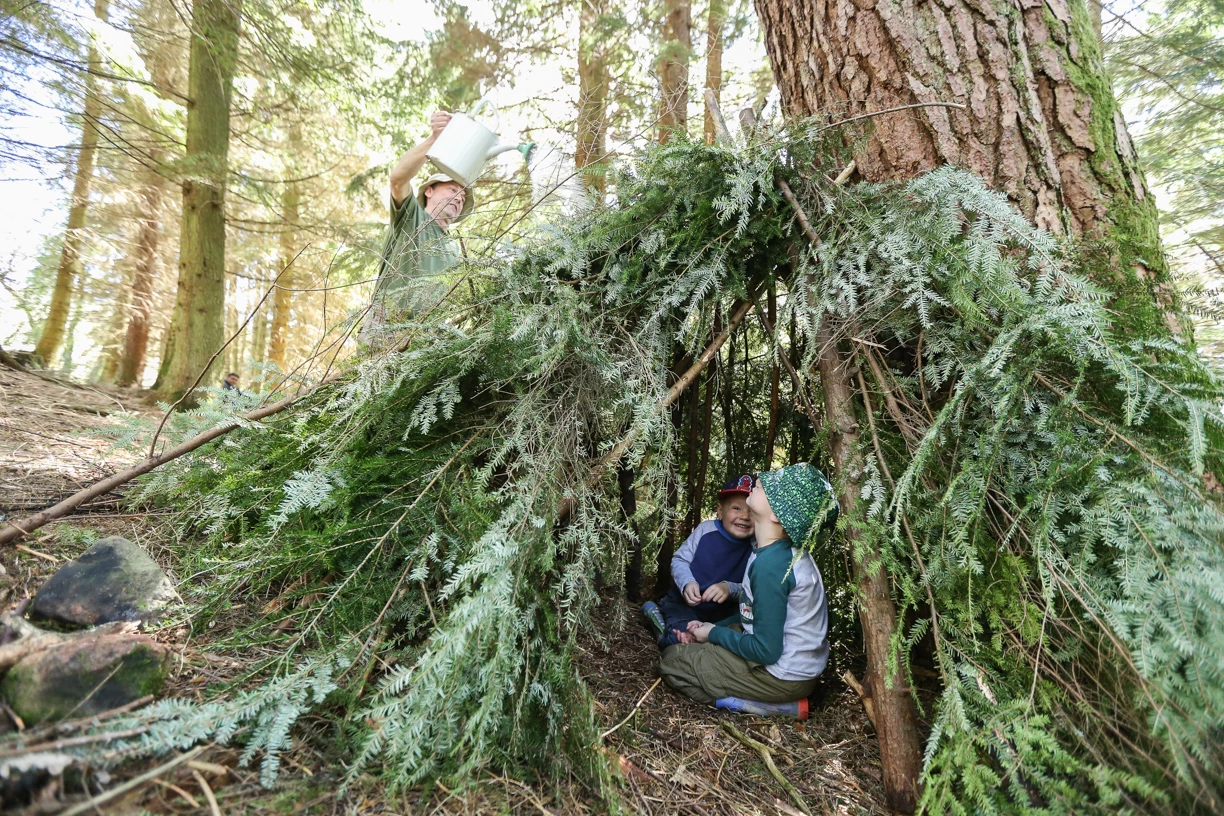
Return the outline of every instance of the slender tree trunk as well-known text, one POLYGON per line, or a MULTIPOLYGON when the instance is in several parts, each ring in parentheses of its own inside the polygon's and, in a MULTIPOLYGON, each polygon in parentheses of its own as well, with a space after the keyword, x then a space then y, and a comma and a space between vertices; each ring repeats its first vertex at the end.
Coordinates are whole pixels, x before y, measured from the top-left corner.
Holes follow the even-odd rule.
POLYGON ((585 185, 603 194, 606 190, 606 166, 604 159, 606 153, 607 105, 609 78, 607 63, 607 36, 603 19, 608 13, 607 0, 580 0, 578 62, 579 95, 576 128, 576 145, 575 166, 581 172, 585 185))
POLYGON ((785 112, 792 116, 856 114, 937 101, 961 103, 964 109, 928 106, 874 117, 868 141, 855 157, 860 172, 867 181, 900 181, 950 162, 980 174, 991 187, 1005 194, 1041 228, 1104 243, 1109 258, 1099 264, 1098 281, 1116 293, 1116 307, 1132 329, 1146 334, 1185 333, 1179 319, 1173 316, 1174 298, 1158 230, 1156 204, 1145 186, 1126 127, 1103 67, 1099 46, 1086 0, 989 4, 958 0, 921 4, 910 0, 754 0, 785 112))
MULTIPOLYGON (((74 284, 81 272, 81 254, 85 239, 85 225, 99 134, 97 124, 101 114, 101 105, 97 92, 97 74, 102 70, 102 59, 96 44, 92 40, 88 52, 88 71, 84 77, 84 97, 82 121, 82 137, 68 219, 48 315, 34 350, 50 367, 64 340, 65 328, 69 315, 74 284)), ((95 0, 94 12, 98 21, 107 21, 109 0, 95 0)))
MULTIPOLYGON (((696 484, 696 493, 699 503, 705 500, 711 441, 712 436, 711 431, 713 402, 715 398, 715 370, 718 360, 712 361, 711 370, 707 371, 704 377, 705 382, 702 403, 703 408, 701 430, 701 455, 696 484)), ((715 322, 714 331, 714 336, 718 336, 721 332, 721 327, 715 322)))
POLYGON ((673 130, 683 131, 687 127, 688 74, 691 57, 691 11, 690 0, 665 0, 663 46, 659 62, 659 71, 661 79, 661 104, 658 125, 658 138, 661 143, 667 143, 673 130))
POLYGON ((686 488, 688 507, 685 522, 685 533, 694 529, 701 522, 702 498, 697 488, 700 457, 700 441, 702 436, 700 420, 701 414, 700 381, 688 391, 687 418, 688 426, 686 458, 686 488))
MULTIPOLYGON (((168 397, 182 395, 194 382, 223 341, 223 316, 225 285, 225 192, 227 183, 232 87, 236 64, 242 0, 195 0, 192 9, 192 29, 189 63, 188 95, 192 101, 188 110, 186 133, 186 177, 183 182, 183 204, 177 297, 161 392, 168 397)), ((202 381, 206 384, 216 380, 216 370, 208 372, 202 381)))
MULTIPOLYGON (((290 290, 298 287, 297 282, 302 279, 295 267, 301 260, 293 261, 298 250, 297 228, 300 223, 301 190, 299 182, 291 181, 285 185, 282 195, 282 217, 285 225, 280 235, 280 278, 273 296, 273 310, 268 351, 268 361, 274 363, 282 370, 286 368, 286 352, 294 297, 296 293, 290 290)), ((290 127, 289 142, 291 155, 299 155, 304 146, 300 123, 295 121, 290 127)), ((291 162, 287 172, 296 173, 296 164, 291 162)))
POLYGON ((851 520, 846 532, 848 550, 862 553, 854 562, 854 572, 859 594, 859 614, 867 657, 867 667, 863 686, 870 701, 880 748, 885 792, 889 807, 905 813, 913 813, 918 797, 918 782, 922 767, 920 745, 913 700, 900 667, 891 673, 887 667, 896 621, 896 610, 887 573, 879 562, 875 549, 857 526, 860 512, 858 505, 864 468, 864 459, 858 431, 851 371, 853 359, 840 353, 829 315, 826 319, 817 340, 821 349, 818 361, 827 419, 831 427, 830 448, 840 487, 839 499, 842 515, 851 520))
POLYGON ((129 319, 124 340, 124 347, 116 385, 123 387, 139 385, 142 377, 147 353, 153 307, 154 288, 159 269, 160 212, 165 189, 165 179, 157 170, 149 170, 140 197, 138 239, 129 319))
MULTIPOLYGON (((256 313, 253 323, 250 358, 257 363, 263 363, 267 361, 267 342, 270 322, 266 308, 256 313)), ((258 290, 261 296, 266 291, 269 281, 265 271, 261 269, 257 273, 257 282, 258 290)), ((262 373, 252 377, 252 387, 256 387, 256 382, 262 383, 262 373)))
MULTIPOLYGON (((707 23, 707 47, 705 87, 713 92, 716 101, 721 103, 723 36, 726 15, 725 0, 710 0, 707 23)), ((715 143, 715 127, 713 113, 707 105, 704 116, 704 135, 706 144, 711 145, 715 143)))
MULTIPOLYGON (((775 355, 771 353, 771 370, 770 403, 766 440, 765 467, 772 469, 777 435, 780 403, 780 369, 775 355)), ((768 292, 767 306, 769 325, 776 328, 777 301, 775 288, 771 282, 768 292)))
POLYGON ((74 363, 73 359, 75 342, 75 332, 82 316, 82 302, 78 297, 73 305, 70 319, 66 327, 61 348, 61 359, 58 367, 64 375, 71 375, 74 369, 74 363))

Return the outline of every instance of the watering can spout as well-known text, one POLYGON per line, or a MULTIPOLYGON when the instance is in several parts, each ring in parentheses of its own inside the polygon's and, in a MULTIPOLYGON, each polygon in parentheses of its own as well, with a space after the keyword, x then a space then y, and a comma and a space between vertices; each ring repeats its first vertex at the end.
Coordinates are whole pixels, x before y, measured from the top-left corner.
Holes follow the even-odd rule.
POLYGON ((517 144, 504 143, 495 145, 489 149, 485 157, 486 161, 491 159, 498 155, 512 151, 517 151, 521 153, 526 161, 535 143, 517 144))

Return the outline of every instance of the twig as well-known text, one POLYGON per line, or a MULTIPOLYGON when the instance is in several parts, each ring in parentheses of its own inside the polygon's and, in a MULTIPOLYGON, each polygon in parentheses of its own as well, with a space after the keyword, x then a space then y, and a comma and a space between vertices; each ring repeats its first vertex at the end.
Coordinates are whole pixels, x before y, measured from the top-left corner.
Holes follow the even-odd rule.
POLYGON ((16 548, 26 553, 53 563, 58 563, 59 559, 55 556, 34 549, 22 544, 18 543, 15 544, 16 548))
MULTIPOLYGON (((848 670, 841 675, 841 679, 859 696, 863 704, 865 710, 874 728, 876 725, 876 720, 874 708, 874 702, 871 696, 867 694, 864 688, 853 673, 848 670)), ((880 730, 876 727, 877 733, 880 730)))
POLYGON ((944 102, 923 102, 890 108, 878 111, 861 114, 835 122, 820 128, 820 132, 844 125, 852 122, 887 114, 912 109, 928 107, 943 107, 954 108, 963 110, 966 106, 960 103, 944 102))
POLYGON ((221 816, 221 812, 219 808, 217 800, 210 786, 202 774, 193 767, 191 771, 193 777, 200 786, 202 791, 208 802, 212 816, 221 816))
POLYGON ((653 691, 662 681, 662 677, 658 678, 642 696, 624 719, 611 728, 601 734, 600 738, 601 742, 628 722, 653 691))
POLYGON ((806 815, 810 816, 812 812, 798 791, 783 775, 774 762, 771 750, 764 744, 746 735, 728 721, 721 723, 722 729, 744 745, 757 751, 766 765, 771 775, 781 784, 797 807, 806 815))
MULTIPOLYGON (((197 747, 159 766, 114 788, 62 812, 59 816, 76 816, 93 810, 105 803, 137 787, 158 777, 200 754, 207 746, 197 746, 197 747)), ((214 810, 215 815, 219 816, 219 812, 214 810)))
POLYGON ((170 782, 160 779, 152 779, 154 783, 162 786, 176 793, 193 808, 199 809, 200 803, 184 789, 170 782))

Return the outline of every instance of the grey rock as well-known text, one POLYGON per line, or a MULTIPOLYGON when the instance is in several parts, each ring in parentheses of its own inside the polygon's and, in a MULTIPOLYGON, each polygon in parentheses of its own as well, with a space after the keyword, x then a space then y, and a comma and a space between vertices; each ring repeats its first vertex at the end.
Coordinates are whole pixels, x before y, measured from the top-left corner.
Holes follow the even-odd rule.
POLYGON ((0 694, 27 725, 97 714, 161 691, 168 673, 170 656, 167 649, 146 636, 138 634, 102 634, 97 636, 85 635, 55 647, 28 655, 9 671, 0 682, 0 694))
POLYGON ((152 558, 137 545, 121 537, 109 537, 97 541, 84 553, 58 570, 35 595, 30 611, 31 618, 55 621, 70 626, 85 627, 115 621, 146 621, 154 618, 178 597, 169 579, 152 558))

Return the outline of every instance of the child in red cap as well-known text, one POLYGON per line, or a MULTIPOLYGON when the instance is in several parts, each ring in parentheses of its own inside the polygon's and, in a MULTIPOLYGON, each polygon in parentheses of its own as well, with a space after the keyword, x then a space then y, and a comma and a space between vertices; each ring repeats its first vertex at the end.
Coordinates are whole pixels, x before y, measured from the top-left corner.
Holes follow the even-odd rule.
POLYGON ((752 488, 752 475, 744 474, 730 479, 719 493, 716 518, 702 522, 689 536, 673 557, 671 564, 672 584, 667 594, 657 603, 649 602, 643 606, 643 612, 656 631, 660 648, 693 641, 687 630, 688 622, 721 620, 736 612, 739 594, 753 542, 753 523, 749 514, 747 498, 752 488))

